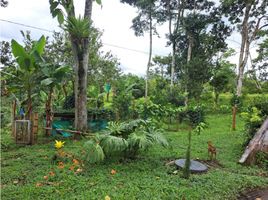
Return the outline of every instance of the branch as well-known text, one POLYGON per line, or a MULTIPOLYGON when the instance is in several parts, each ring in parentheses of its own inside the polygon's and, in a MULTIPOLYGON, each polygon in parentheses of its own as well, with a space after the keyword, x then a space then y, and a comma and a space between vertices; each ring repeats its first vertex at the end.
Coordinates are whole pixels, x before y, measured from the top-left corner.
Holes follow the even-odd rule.
POLYGON ((268 24, 266 24, 262 26, 258 29, 260 30, 267 26, 268 26, 268 24))
POLYGON ((268 24, 263 25, 260 27, 259 28, 261 20, 265 17, 268 17, 264 15, 265 16, 263 16, 259 18, 258 19, 255 29, 250 40, 250 43, 253 41, 256 36, 257 32, 263 28, 267 26, 268 26, 268 24))

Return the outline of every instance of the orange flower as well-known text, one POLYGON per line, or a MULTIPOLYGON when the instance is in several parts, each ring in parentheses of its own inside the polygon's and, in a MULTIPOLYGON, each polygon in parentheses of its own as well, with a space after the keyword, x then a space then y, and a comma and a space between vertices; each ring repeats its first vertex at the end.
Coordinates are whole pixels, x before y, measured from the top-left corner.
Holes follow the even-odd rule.
POLYGON ((76 166, 71 165, 73 166, 70 166, 69 170, 73 171, 75 167, 76 166))
POLYGON ((79 161, 76 159, 71 160, 73 161, 74 165, 79 165, 79 161))
POLYGON ((64 165, 64 163, 63 162, 59 162, 58 165, 64 165))
POLYGON ((64 167, 64 163, 63 162, 59 162, 58 164, 58 168, 63 169, 64 167))
POLYGON ((52 171, 50 171, 49 174, 51 176, 55 176, 55 173, 52 171))
POLYGON ((116 174, 116 170, 112 169, 111 172, 112 175, 116 174))
POLYGON ((58 165, 59 170, 60 169, 63 169, 64 167, 64 165, 58 165))
POLYGON ((43 186, 43 184, 38 182, 38 184, 37 182, 35 186, 38 187, 43 186))
POLYGON ((46 176, 42 177, 46 180, 48 179, 48 176, 46 176))

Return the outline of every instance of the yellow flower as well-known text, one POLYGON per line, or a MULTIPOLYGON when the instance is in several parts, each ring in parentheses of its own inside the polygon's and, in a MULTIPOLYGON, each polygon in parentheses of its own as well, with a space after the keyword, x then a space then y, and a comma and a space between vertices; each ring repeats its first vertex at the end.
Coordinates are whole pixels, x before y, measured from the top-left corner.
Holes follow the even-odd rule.
POLYGON ((55 148, 58 149, 62 148, 63 147, 65 142, 55 140, 55 148))
POLYGON ((105 200, 111 200, 111 199, 107 194, 105 197, 105 200))

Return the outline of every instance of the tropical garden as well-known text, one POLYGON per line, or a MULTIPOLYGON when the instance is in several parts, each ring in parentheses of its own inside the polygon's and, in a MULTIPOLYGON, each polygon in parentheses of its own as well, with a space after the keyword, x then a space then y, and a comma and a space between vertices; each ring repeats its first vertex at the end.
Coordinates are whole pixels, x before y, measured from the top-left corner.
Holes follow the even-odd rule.
MULTIPOLYGON (((43 35, 37 40, 33 39, 30 31, 20 31, 24 42, 19 42, 14 39, 0 42, 1 58, 1 199, 10 199, 182 199, 188 200, 219 199, 248 199, 246 193, 252 191, 260 191, 256 198, 263 199, 268 198, 268 142, 265 150, 254 151, 254 155, 242 162, 241 157, 247 147, 266 123, 268 114, 268 1, 250 0, 222 0, 218 1, 200 0, 120 0, 122 4, 130 5, 137 10, 137 15, 132 22, 133 33, 138 37, 148 36, 148 60, 145 77, 124 73, 116 56, 111 52, 102 52, 102 31, 95 26, 92 17, 92 4, 102 5, 102 0, 84 0, 84 16, 77 15, 73 0, 49 0, 51 18, 57 18, 61 32, 54 32, 52 37, 43 35), (158 34, 158 27, 164 24, 168 24, 166 32, 166 45, 172 49, 168 56, 157 56, 152 54, 153 36, 158 34), (227 38, 235 32, 240 36, 240 51, 228 47, 227 38), (198 163, 206 169, 198 173, 193 168, 193 161, 198 163), (256 59, 251 56, 253 45, 256 49, 256 59), (237 63, 230 62, 230 57, 237 55, 237 63), (178 160, 183 160, 183 165, 178 164, 178 160)), ((9 1, 1 0, 1 9, 7 9, 9 1)))

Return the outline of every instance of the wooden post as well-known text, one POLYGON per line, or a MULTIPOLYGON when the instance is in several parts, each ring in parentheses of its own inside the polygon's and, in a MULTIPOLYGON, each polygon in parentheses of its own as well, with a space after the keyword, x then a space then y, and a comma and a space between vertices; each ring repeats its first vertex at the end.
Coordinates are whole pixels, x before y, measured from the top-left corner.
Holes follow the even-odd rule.
POLYGON ((236 117, 237 107, 235 104, 232 108, 232 129, 233 131, 236 130, 236 117))
POLYGON ((38 113, 34 112, 36 113, 33 113, 31 119, 32 117, 31 122, 32 126, 31 133, 31 142, 29 143, 33 144, 37 141, 38 127, 38 113))
POLYGON ((12 114, 11 119, 12 129, 12 133, 11 133, 13 138, 14 136, 15 138, 15 125, 16 111, 16 100, 14 100, 12 104, 12 111, 11 116, 12 114))

